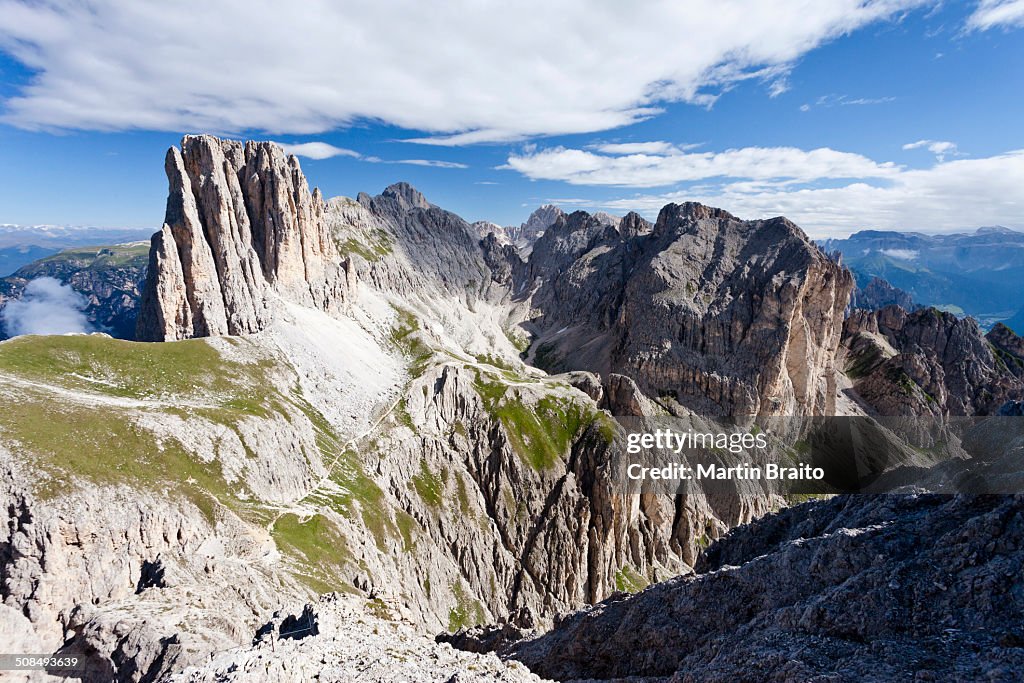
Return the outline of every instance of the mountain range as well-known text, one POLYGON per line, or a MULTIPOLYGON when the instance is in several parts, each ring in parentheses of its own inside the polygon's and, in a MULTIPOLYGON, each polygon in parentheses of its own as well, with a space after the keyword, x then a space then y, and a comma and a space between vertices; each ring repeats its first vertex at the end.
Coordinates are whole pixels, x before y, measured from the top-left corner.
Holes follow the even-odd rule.
POLYGON ((857 275, 859 285, 864 286, 875 276, 908 293, 914 302, 977 318, 987 327, 998 320, 1008 318, 1024 306, 1020 283, 1024 277, 1024 233, 1001 227, 984 227, 970 233, 931 235, 910 232, 862 231, 842 239, 830 239, 820 242, 823 250, 841 253, 843 263, 857 275))
MULTIPOLYGON (((873 473, 904 483, 911 473, 949 487, 959 468, 997 443, 1019 449, 1020 434, 996 429, 1024 398, 1024 340, 1003 325, 984 333, 976 321, 932 308, 848 311, 856 277, 787 218, 747 221, 702 203, 667 204, 655 220, 543 209, 515 232, 466 222, 403 182, 374 195, 326 199, 308 183, 298 161, 273 143, 232 141, 191 135, 167 153, 168 199, 164 223, 148 245, 65 252, 69 283, 97 298, 88 316, 121 335, 20 336, 0 343, 0 502, 7 516, 0 528, 0 634, 14 650, 82 654, 90 669, 84 680, 511 680, 758 680, 755 666, 789 681, 834 673, 841 679, 1007 677, 1024 663, 1020 628, 1022 497, 841 496, 790 507, 805 498, 757 480, 638 494, 626 490, 615 469, 631 426, 674 420, 698 430, 745 428, 753 434, 783 419, 794 434, 772 431, 773 444, 793 463, 813 453, 809 426, 840 415, 867 426, 894 454, 873 473), (903 442, 885 419, 912 426, 959 419, 967 426, 903 442)), ((1021 479, 1013 469, 998 474, 1005 490, 1021 479)))

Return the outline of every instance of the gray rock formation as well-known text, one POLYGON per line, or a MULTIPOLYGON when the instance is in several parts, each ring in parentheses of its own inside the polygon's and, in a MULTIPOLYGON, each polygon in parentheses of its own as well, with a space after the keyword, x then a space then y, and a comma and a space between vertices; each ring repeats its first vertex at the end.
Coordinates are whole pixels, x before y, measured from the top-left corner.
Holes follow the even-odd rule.
POLYGON ((1024 500, 1019 496, 959 497, 937 496, 854 496, 798 506, 734 531, 706 551, 694 576, 675 578, 632 597, 618 596, 560 621, 553 631, 515 646, 509 655, 539 674, 559 680, 701 681, 774 680, 782 681, 1017 680, 1024 664, 1024 636, 1019 615, 1024 611, 1021 577, 1024 567, 1024 500))
POLYGON ((242 143, 205 136, 185 136, 181 150, 169 149, 165 166, 170 184, 164 227, 153 236, 150 265, 136 332, 139 340, 164 341, 206 336, 253 333, 264 329, 273 316, 274 296, 329 311, 343 301, 345 282, 343 266, 323 216, 325 205, 318 191, 311 194, 296 157, 286 157, 280 147, 271 143, 242 143))
POLYGON ((862 286, 858 278, 858 285, 852 293, 850 305, 851 310, 877 310, 892 305, 899 306, 905 310, 912 311, 918 308, 910 294, 893 286, 884 279, 877 277, 872 277, 862 286))
MULTIPOLYGON (((498 244, 511 246, 517 251, 528 256, 533 245, 541 235, 559 219, 565 216, 564 211, 555 205, 546 204, 533 211, 525 222, 518 226, 502 226, 486 221, 475 222, 472 226, 481 239, 493 234, 498 244)), ((618 221, 615 217, 601 213, 600 219, 610 224, 618 221)))
POLYGON ((1024 339, 1003 323, 997 323, 985 336, 986 340, 991 344, 993 352, 997 355, 997 364, 1001 362, 1009 371, 1018 377, 1024 379, 1024 339))
POLYGON ((363 680, 368 683, 457 681, 466 683, 503 681, 507 683, 542 683, 519 662, 503 662, 494 655, 475 655, 434 643, 408 623, 397 618, 385 602, 337 594, 328 594, 292 614, 275 618, 252 645, 216 655, 207 663, 190 668, 167 679, 174 683, 223 683, 231 681, 320 681, 324 683, 346 683, 363 680), (306 623, 316 623, 316 633, 306 634, 306 623))
POLYGON ((930 308, 908 313, 902 308, 891 306, 874 312, 856 311, 845 321, 843 343, 846 350, 846 371, 853 380, 856 393, 879 414, 885 416, 908 416, 915 415, 958 416, 994 414, 1005 401, 1024 397, 1024 382, 1009 369, 1008 363, 1017 368, 1012 350, 1022 342, 1007 327, 999 328, 993 336, 1001 346, 983 336, 976 322, 970 318, 960 319, 953 315, 930 308))
POLYGON ((531 355, 538 365, 555 370, 581 369, 631 376, 649 396, 670 395, 690 409, 712 415, 823 415, 834 411, 835 364, 842 319, 853 283, 851 275, 824 255, 795 225, 782 218, 765 221, 742 221, 721 210, 696 204, 666 205, 653 228, 636 215, 626 216, 618 226, 609 226, 580 211, 553 225, 535 244, 526 276, 536 290, 531 301, 540 314, 530 321, 538 339, 531 355))

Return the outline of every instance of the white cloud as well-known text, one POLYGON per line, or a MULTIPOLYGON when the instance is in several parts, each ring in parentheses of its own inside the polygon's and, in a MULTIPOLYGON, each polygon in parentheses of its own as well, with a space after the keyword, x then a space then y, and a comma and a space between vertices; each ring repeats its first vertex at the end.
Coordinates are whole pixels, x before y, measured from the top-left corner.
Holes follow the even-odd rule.
POLYGON ((769 97, 774 98, 779 96, 790 90, 791 86, 788 77, 783 76, 770 82, 768 91, 769 97))
POLYGON ((807 103, 803 104, 800 108, 801 111, 808 111, 813 107, 820 107, 829 108, 837 106, 861 106, 885 104, 895 101, 897 99, 892 96, 876 97, 853 97, 843 94, 828 94, 819 97, 813 104, 807 103))
POLYGON ((996 27, 1010 28, 1017 27, 1024 27, 1024 0, 981 0, 975 10, 967 20, 967 29, 972 30, 986 30, 996 27))
POLYGON ((692 149, 700 145, 674 145, 671 143, 663 141, 652 141, 650 142, 610 143, 605 143, 593 145, 591 149, 608 154, 666 154, 681 149, 692 149))
POLYGON ((20 299, 9 301, 3 309, 0 317, 9 336, 32 334, 43 335, 74 333, 84 333, 93 331, 84 312, 87 302, 83 296, 53 277, 42 277, 31 281, 27 284, 20 299))
POLYGON ((920 251, 908 249, 881 249, 879 253, 899 260, 910 261, 917 259, 920 251))
POLYGON ((950 232, 974 226, 995 225, 1024 229, 1024 150, 1015 150, 991 157, 938 162, 930 168, 898 171, 880 181, 859 180, 830 187, 816 187, 729 182, 657 194, 645 194, 589 203, 592 207, 621 211, 636 210, 653 217, 668 202, 698 201, 723 208, 744 218, 763 218, 781 215, 787 216, 814 237, 839 236, 864 228, 950 232))
POLYGON ((904 144, 902 150, 911 150, 924 148, 934 154, 939 161, 944 161, 947 156, 955 156, 959 155, 958 148, 955 143, 948 141, 919 140, 915 142, 904 144))
POLYGON ((461 169, 469 168, 466 164, 442 160, 420 159, 385 160, 375 156, 366 156, 356 151, 339 147, 320 141, 313 141, 309 142, 290 144, 276 142, 283 148, 286 153, 318 160, 341 156, 355 158, 369 163, 402 164, 438 168, 461 169))
POLYGON ((405 160, 386 161, 381 163, 390 163, 412 165, 437 168, 460 169, 464 169, 469 168, 468 165, 462 163, 438 160, 416 159, 403 159, 405 160))
POLYGON ((303 143, 289 144, 277 142, 284 150, 288 154, 319 160, 340 156, 357 158, 361 158, 361 154, 355 151, 337 147, 327 143, 316 141, 303 143))
MULTIPOLYGON (((660 149, 657 153, 598 154, 584 150, 559 147, 510 155, 504 168, 515 170, 534 180, 558 180, 577 185, 598 185, 654 187, 715 178, 739 178, 758 181, 809 181, 827 178, 880 178, 893 176, 900 171, 892 162, 878 163, 861 155, 824 148, 807 151, 791 147, 752 147, 715 152, 694 153, 663 143, 649 143, 651 149, 660 149)), ((632 147, 625 145, 625 152, 631 152, 632 147)))
POLYGON ((0 0, 0 47, 36 73, 32 79, 4 103, 5 121, 30 129, 136 129, 315 134, 366 119, 439 135, 428 142, 450 144, 522 139, 534 135, 589 132, 616 128, 659 113, 662 103, 680 101, 707 106, 732 83, 756 76, 778 93, 788 68, 805 53, 829 40, 923 4, 930 0, 704 0, 625 3, 471 0, 438 3, 405 3, 314 0, 300 4, 266 0, 186 0, 142 3, 128 0, 0 0))

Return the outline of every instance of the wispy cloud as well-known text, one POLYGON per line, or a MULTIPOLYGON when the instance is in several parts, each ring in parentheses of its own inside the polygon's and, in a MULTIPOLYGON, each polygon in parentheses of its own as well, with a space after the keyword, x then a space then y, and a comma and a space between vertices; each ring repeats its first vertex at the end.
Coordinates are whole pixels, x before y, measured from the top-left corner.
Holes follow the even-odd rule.
POLYGON ((276 135, 313 135, 368 120, 426 132, 419 142, 458 145, 607 130, 659 114, 666 103, 683 102, 707 107, 737 82, 755 77, 766 81, 770 95, 784 90, 786 70, 817 46, 875 22, 889 20, 931 0, 775 0, 709 0, 563 4, 532 0, 510 3, 408 3, 399 13, 388 3, 325 2, 283 3, 272 0, 181 0, 171 3, 141 3, 128 0, 0 0, 0 48, 34 73, 3 105, 3 121, 29 129, 264 131, 276 135))
POLYGON ((1024 0, 981 0, 975 10, 967 20, 967 29, 984 31, 997 27, 1001 27, 1006 29, 1024 27, 1024 0))
POLYGON ((324 142, 314 141, 315 142, 298 143, 294 144, 282 143, 275 143, 282 147, 286 153, 313 159, 320 160, 340 156, 359 158, 363 158, 360 153, 349 149, 341 148, 335 146, 324 142))
POLYGON ((853 97, 843 94, 828 94, 819 97, 812 103, 806 103, 800 106, 800 110, 805 112, 815 107, 829 108, 839 106, 862 106, 884 104, 892 102, 896 100, 894 96, 874 97, 853 97))
POLYGON ((956 143, 948 141, 920 140, 915 142, 904 144, 902 150, 913 150, 923 148, 934 154, 939 161, 944 161, 947 156, 960 156, 956 143))
POLYGON ((607 154, 665 154, 697 148, 701 144, 675 144, 663 141, 652 141, 648 142, 604 143, 592 144, 591 149, 607 154))
POLYGON ((403 160, 385 161, 381 163, 390 163, 411 165, 428 167, 454 169, 465 169, 470 167, 463 163, 439 160, 419 159, 401 159, 403 160))
POLYGON ((354 150, 342 148, 320 141, 312 141, 303 143, 275 143, 282 147, 286 153, 313 159, 320 160, 341 156, 353 158, 369 163, 402 164, 436 168, 459 169, 469 168, 466 164, 442 160, 422 159, 408 159, 386 160, 376 156, 368 156, 354 150))

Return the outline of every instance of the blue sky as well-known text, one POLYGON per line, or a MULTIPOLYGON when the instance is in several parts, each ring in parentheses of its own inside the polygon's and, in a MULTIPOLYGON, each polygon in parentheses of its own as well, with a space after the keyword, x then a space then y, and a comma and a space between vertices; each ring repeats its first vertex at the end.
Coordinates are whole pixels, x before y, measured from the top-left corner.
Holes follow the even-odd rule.
POLYGON ((188 131, 277 140, 299 154, 307 176, 329 196, 377 192, 398 179, 412 182, 432 201, 471 220, 519 223, 539 203, 623 213, 633 208, 652 218, 663 203, 691 199, 716 204, 746 218, 785 214, 816 236, 839 235, 865 228, 947 231, 993 224, 1024 227, 1024 0, 929 2, 918 0, 742 0, 639 3, 586 2, 506 4, 467 0, 399 10, 385 2, 310 3, 301 15, 272 2, 140 3, 99 0, 90 4, 0 1, 0 223, 158 227, 167 190, 162 155, 188 131))

